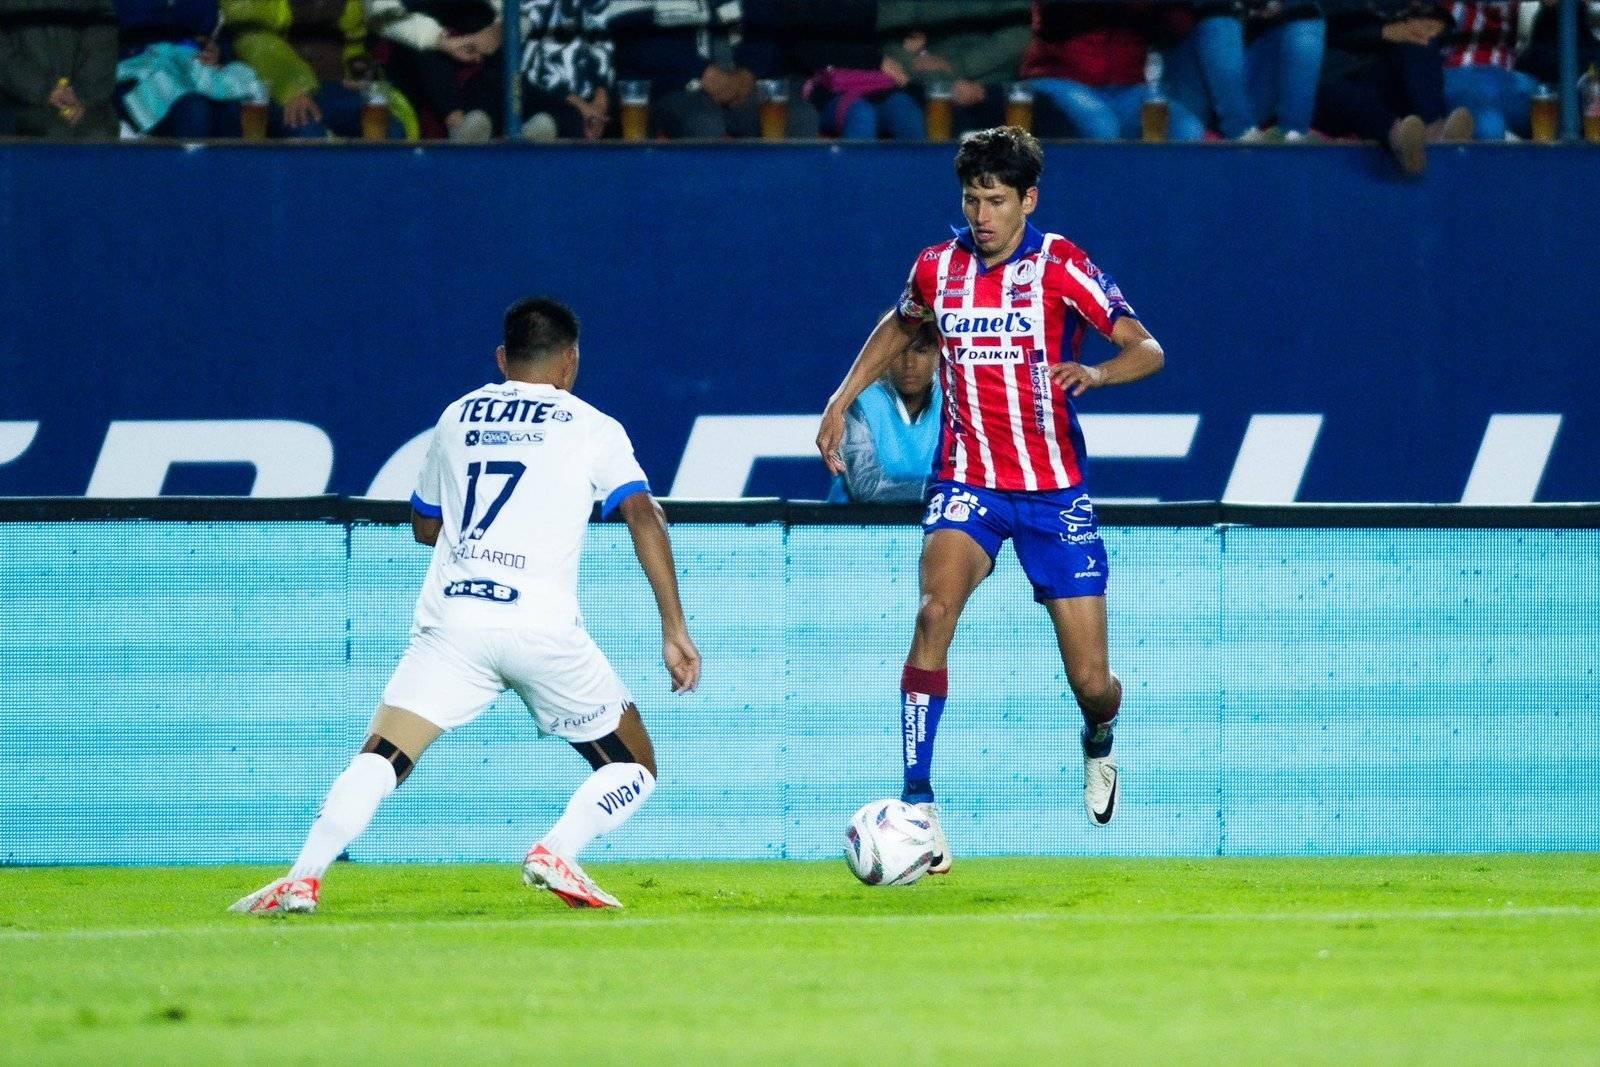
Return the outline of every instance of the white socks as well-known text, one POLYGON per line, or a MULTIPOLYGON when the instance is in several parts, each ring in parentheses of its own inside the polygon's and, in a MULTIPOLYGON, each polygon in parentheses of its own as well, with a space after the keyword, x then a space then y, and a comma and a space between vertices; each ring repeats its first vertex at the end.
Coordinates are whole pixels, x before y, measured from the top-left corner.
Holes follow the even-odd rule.
POLYGON ((644 766, 634 763, 615 763, 599 767, 575 791, 562 816, 540 842, 550 850, 568 858, 575 858, 593 839, 620 827, 639 809, 655 788, 655 778, 644 766))
MULTIPOLYGON (((365 830, 380 804, 396 787, 396 775, 389 761, 373 753, 358 754, 332 785, 288 878, 322 878, 334 859, 365 830)), ((644 766, 633 763, 608 764, 593 772, 575 791, 562 816, 541 842, 550 850, 573 859, 597 837, 621 827, 643 804, 655 789, 655 778, 644 766)))
POLYGON ((318 816, 310 830, 306 841, 289 874, 290 878, 322 878, 330 865, 345 848, 365 830, 379 805, 396 788, 397 780, 393 767, 388 760, 374 753, 360 753, 331 786, 318 816))

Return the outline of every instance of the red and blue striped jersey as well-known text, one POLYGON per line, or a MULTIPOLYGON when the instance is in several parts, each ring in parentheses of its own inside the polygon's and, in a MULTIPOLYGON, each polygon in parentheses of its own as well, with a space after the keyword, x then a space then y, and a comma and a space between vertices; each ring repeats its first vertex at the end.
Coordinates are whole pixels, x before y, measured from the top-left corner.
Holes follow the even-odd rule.
POLYGON ((897 309, 902 319, 935 322, 942 341, 943 428, 932 477, 1000 490, 1054 491, 1083 483, 1086 451, 1072 400, 1050 378, 1047 369, 1065 360, 1077 360, 1086 326, 1109 336, 1116 319, 1135 314, 1114 281, 1070 241, 1027 225, 1018 251, 1006 262, 985 269, 967 228, 945 243, 929 247, 918 256, 897 309))

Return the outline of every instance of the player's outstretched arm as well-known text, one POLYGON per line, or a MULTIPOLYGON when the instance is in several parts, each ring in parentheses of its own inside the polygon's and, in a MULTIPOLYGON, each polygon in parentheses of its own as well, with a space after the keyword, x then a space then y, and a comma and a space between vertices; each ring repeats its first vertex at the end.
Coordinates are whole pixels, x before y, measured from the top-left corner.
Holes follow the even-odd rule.
POLYGON ((869 386, 886 372, 894 360, 908 349, 918 329, 918 323, 902 319, 896 311, 890 310, 884 314, 858 354, 847 375, 830 400, 823 414, 816 441, 817 446, 828 469, 834 474, 843 474, 846 468, 839 449, 845 437, 845 414, 853 403, 869 386))
POLYGON ((1050 374, 1056 385, 1072 396, 1077 396, 1091 388, 1135 382, 1159 372, 1165 364, 1164 350, 1143 325, 1132 316, 1124 316, 1116 321, 1109 339, 1120 348, 1116 356, 1093 367, 1074 361, 1063 362, 1051 368, 1050 374))
POLYGON ((681 605, 671 545, 664 513, 654 497, 649 492, 637 492, 623 500, 618 508, 629 528, 636 553, 653 591, 661 618, 663 637, 663 658, 673 682, 673 691, 680 693, 691 691, 697 686, 701 668, 700 655, 688 632, 681 605))

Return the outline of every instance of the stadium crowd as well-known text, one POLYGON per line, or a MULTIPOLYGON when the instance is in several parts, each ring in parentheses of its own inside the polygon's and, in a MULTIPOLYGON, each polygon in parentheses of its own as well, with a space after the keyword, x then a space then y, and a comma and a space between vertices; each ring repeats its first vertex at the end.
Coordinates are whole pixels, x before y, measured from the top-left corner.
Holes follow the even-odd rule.
MULTIPOLYGON (((1446 139, 1554 138, 1558 73, 1555 0, 1455 2, 1432 0, 826 0, 521 0, 521 115, 510 135, 533 139, 809 137, 938 139, 1010 120, 1046 138, 1262 141, 1357 137, 1385 144, 1407 170, 1421 169, 1425 144, 1446 139)), ((0 0, 0 134, 66 139, 260 137, 483 140, 505 135, 502 0, 0 0)), ((1600 138, 1600 1, 1586 0, 1580 38, 1581 99, 1600 138)))

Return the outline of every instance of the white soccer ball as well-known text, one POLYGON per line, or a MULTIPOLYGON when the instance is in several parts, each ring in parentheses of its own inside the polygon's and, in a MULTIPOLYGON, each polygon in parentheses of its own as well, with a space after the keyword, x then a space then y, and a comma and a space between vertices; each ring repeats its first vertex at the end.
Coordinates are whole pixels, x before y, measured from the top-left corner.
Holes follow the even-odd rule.
POLYGON ((927 871, 935 856, 933 829, 928 819, 915 807, 895 798, 869 802, 854 814, 845 832, 845 857, 856 878, 868 885, 908 885, 920 879, 927 871))

